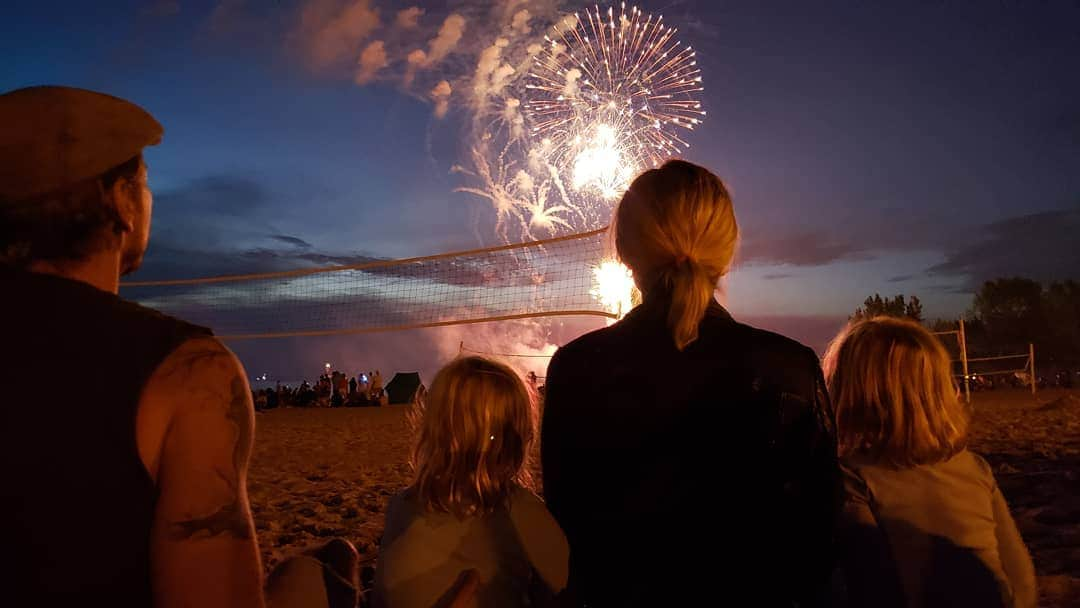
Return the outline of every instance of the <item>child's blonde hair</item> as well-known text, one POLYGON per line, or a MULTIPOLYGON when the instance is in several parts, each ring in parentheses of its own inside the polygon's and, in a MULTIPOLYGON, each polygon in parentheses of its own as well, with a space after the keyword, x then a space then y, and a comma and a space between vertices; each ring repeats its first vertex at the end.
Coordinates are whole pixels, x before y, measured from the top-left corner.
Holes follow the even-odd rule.
POLYGON ((532 488, 531 477, 526 465, 535 433, 535 411, 533 397, 517 373, 506 365, 480 357, 463 357, 451 362, 438 372, 421 406, 417 437, 413 452, 415 475, 413 487, 421 504, 429 510, 453 513, 461 517, 489 513, 507 503, 515 487, 532 488))
POLYGON ((839 452, 842 457, 860 456, 897 467, 909 467, 943 461, 963 450, 966 444, 969 419, 967 408, 960 402, 952 376, 952 367, 948 353, 938 339, 921 325, 911 320, 888 317, 875 317, 849 324, 831 343, 823 364, 828 386, 836 411, 839 452))

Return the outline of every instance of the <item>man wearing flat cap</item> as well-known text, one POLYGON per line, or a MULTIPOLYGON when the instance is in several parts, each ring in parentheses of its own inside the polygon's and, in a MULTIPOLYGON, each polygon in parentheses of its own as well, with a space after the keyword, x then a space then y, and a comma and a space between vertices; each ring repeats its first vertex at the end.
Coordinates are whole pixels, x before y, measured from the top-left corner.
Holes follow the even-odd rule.
POLYGON ((261 571, 246 490, 246 473, 253 435, 253 410, 247 378, 237 358, 207 331, 119 298, 119 277, 138 268, 148 242, 152 206, 142 148, 160 143, 163 128, 146 111, 127 101, 91 91, 62 87, 31 87, 0 95, 0 393, 0 534, 4 564, 0 569, 1 596, 27 606, 262 606, 261 571))

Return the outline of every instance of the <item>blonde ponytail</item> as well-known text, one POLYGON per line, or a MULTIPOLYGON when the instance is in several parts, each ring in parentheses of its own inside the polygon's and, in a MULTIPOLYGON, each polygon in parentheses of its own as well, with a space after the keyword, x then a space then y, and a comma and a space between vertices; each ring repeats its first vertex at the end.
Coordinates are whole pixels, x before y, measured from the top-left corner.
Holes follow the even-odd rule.
POLYGON ((671 331, 677 348, 681 350, 698 338, 698 328, 712 299, 717 280, 711 278, 702 266, 689 260, 676 264, 668 276, 671 297, 667 319, 668 326, 671 331))
POLYGON ((648 171, 636 178, 620 202, 615 219, 615 244, 620 258, 633 271, 636 282, 643 292, 660 291, 668 301, 667 322, 677 349, 682 350, 697 339, 700 324, 712 301, 718 280, 729 269, 738 237, 738 228, 729 194, 721 180, 706 169, 684 161, 675 160, 665 163, 662 167, 648 171))

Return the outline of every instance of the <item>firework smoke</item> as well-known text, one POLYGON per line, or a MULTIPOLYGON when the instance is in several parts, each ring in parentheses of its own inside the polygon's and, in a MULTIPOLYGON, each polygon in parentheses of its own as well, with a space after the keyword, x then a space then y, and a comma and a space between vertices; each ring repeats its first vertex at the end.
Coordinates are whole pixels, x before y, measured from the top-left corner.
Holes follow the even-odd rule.
POLYGON ((404 29, 413 29, 418 27, 420 17, 426 12, 421 8, 413 6, 399 11, 396 16, 395 23, 397 27, 404 29))
POLYGON ((357 85, 363 85, 373 81, 379 71, 388 65, 387 56, 384 42, 379 39, 368 44, 360 56, 358 69, 354 79, 357 85))

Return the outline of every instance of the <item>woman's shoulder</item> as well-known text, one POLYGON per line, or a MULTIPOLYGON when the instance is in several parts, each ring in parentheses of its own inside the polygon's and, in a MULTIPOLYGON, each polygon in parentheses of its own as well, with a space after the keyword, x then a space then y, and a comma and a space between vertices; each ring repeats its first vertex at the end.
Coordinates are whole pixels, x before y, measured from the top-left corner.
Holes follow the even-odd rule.
MULTIPOLYGON (((725 312, 721 314, 707 317, 703 320, 700 336, 696 348, 731 348, 735 346, 767 356, 783 359, 813 367, 818 365, 819 360, 813 349, 787 336, 736 321, 725 312)), ((556 357, 564 359, 586 357, 604 348, 621 347, 627 342, 632 342, 639 332, 637 320, 628 318, 613 325, 586 333, 569 342, 557 351, 556 357)))
POLYGON ((565 360, 576 359, 594 352, 605 347, 616 335, 614 331, 615 325, 588 332, 577 337, 559 348, 552 359, 565 360))
POLYGON ((775 332, 763 329, 739 322, 733 322, 732 330, 728 332, 728 338, 744 348, 747 354, 769 364, 780 363, 786 366, 812 370, 817 370, 820 364, 819 359, 814 350, 792 338, 775 332))
POLYGON ((824 385, 819 357, 812 349, 787 336, 733 321, 703 330, 700 345, 695 347, 715 354, 716 358, 736 361, 736 367, 753 386, 764 394, 777 394, 788 400, 808 404, 820 401, 823 395, 824 385))

